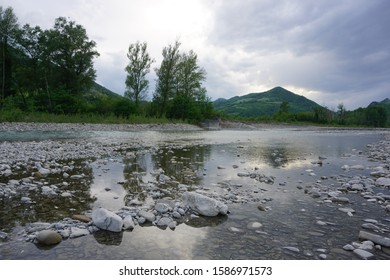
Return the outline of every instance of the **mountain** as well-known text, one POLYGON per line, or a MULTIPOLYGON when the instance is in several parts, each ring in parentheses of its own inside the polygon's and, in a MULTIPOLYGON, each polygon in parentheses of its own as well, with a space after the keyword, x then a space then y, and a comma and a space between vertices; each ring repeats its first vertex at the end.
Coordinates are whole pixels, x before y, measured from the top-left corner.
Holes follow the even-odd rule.
POLYGON ((88 95, 95 96, 103 95, 108 97, 115 98, 120 98, 124 97, 116 93, 95 82, 93 82, 93 84, 89 90, 85 95, 88 96, 88 95))
POLYGON ((290 113, 305 112, 313 111, 314 108, 322 106, 302 96, 296 94, 281 87, 276 87, 268 91, 257 93, 252 93, 242 96, 236 96, 227 100, 220 98, 213 102, 214 108, 217 110, 229 115, 243 117, 248 117, 269 116, 273 115, 279 111, 282 102, 288 102, 288 110, 290 113))
POLYGON ((387 112, 387 119, 389 123, 390 121, 390 99, 388 98, 385 99, 380 102, 376 102, 376 101, 370 103, 367 108, 375 106, 380 106, 385 108, 387 112))

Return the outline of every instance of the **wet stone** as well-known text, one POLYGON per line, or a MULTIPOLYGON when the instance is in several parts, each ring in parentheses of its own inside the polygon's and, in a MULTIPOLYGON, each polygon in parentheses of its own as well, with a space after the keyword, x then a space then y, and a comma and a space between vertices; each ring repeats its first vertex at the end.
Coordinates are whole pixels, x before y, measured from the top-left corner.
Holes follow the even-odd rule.
POLYGON ((365 260, 374 258, 374 255, 371 253, 362 249, 357 249, 353 250, 354 253, 362 259, 366 259, 365 260))
POLYGON ((39 232, 38 233, 36 237, 37 242, 42 245, 46 245, 48 246, 57 244, 61 242, 62 240, 62 236, 58 233, 56 231, 50 230, 43 230, 39 232))

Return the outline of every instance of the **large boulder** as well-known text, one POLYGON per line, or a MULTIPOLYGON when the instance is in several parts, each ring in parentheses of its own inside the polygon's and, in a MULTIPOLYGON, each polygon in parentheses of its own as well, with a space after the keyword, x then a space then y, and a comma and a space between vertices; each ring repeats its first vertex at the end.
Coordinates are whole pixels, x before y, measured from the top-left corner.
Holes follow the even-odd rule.
POLYGON ((92 213, 92 220, 93 222, 98 228, 114 232, 121 232, 123 227, 123 221, 121 217, 114 213, 104 208, 96 208, 92 213))
POLYGON ((216 216, 219 214, 226 215, 228 211, 228 209, 227 205, 226 205, 221 202, 209 197, 193 192, 185 192, 182 196, 183 202, 194 211, 204 216, 216 216))

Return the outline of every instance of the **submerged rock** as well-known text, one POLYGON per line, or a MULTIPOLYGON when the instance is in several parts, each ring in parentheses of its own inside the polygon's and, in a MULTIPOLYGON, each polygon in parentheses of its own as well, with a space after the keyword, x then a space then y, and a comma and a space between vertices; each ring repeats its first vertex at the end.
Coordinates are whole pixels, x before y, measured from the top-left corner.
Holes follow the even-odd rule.
POLYGON ((228 206, 219 201, 218 201, 214 199, 197 193, 191 192, 185 192, 182 196, 183 202, 194 211, 204 216, 216 216, 219 214, 226 215, 228 211, 228 206))
POLYGON ((365 231, 360 231, 359 234, 359 239, 365 240, 369 240, 375 243, 386 247, 390 247, 390 238, 375 234, 365 231))
POLYGON ((374 257, 375 256, 371 253, 365 250, 361 249, 356 249, 352 251, 362 259, 370 259, 374 257))

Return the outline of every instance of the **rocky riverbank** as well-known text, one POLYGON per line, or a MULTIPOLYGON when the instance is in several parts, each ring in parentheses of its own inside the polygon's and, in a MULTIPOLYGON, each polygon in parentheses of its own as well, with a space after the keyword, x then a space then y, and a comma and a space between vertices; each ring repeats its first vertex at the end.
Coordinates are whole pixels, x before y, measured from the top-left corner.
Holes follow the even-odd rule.
POLYGON ((198 126, 194 125, 177 123, 161 124, 91 124, 85 123, 81 124, 69 123, 29 123, 7 122, 2 122, 0 125, 0 131, 143 131, 147 130, 158 131, 190 131, 203 130, 198 126))

